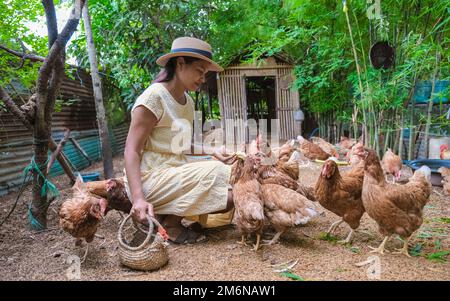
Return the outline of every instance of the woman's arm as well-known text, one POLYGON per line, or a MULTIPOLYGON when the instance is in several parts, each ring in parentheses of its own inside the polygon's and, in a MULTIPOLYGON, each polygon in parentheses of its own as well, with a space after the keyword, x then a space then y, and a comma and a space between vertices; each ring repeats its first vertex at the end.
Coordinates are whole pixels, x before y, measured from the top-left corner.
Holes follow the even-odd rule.
POLYGON ((124 153, 126 174, 131 195, 131 201, 133 205, 131 212, 134 219, 142 223, 147 223, 147 213, 154 216, 152 205, 145 201, 143 191, 140 168, 141 162, 141 154, 146 140, 152 131, 157 122, 156 116, 149 110, 142 106, 137 106, 134 111, 126 141, 125 149, 124 153))

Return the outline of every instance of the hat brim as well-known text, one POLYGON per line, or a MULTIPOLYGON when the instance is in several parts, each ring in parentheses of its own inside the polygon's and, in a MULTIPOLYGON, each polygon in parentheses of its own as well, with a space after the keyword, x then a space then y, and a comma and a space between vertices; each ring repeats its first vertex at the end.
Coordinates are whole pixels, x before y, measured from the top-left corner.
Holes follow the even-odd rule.
POLYGON ((185 56, 198 58, 207 61, 211 64, 209 68, 209 71, 220 72, 224 70, 222 67, 212 60, 205 56, 192 52, 178 52, 174 53, 169 53, 162 56, 157 59, 156 62, 158 65, 164 67, 170 58, 174 57, 185 56))

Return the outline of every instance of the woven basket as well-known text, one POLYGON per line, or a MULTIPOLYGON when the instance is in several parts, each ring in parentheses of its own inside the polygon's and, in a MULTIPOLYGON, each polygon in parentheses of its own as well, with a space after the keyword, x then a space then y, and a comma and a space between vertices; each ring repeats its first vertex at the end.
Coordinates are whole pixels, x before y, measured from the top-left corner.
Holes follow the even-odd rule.
POLYGON ((169 259, 168 252, 163 238, 160 233, 153 234, 154 224, 160 226, 159 222, 155 219, 149 216, 148 218, 149 222, 149 229, 146 231, 136 225, 138 230, 146 234, 144 241, 138 246, 134 247, 129 245, 123 238, 123 230, 124 226, 132 215, 129 215, 121 222, 118 233, 119 248, 118 250, 120 262, 124 265, 132 269, 146 271, 158 269, 165 265, 169 259), (152 236, 156 238, 151 242, 152 236))

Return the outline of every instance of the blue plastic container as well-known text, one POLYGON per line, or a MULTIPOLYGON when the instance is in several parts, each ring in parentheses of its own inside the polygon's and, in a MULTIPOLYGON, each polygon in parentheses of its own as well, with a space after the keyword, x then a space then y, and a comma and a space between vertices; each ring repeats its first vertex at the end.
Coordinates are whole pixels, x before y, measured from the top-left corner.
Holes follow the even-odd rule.
POLYGON ((437 186, 442 186, 442 178, 438 170, 441 167, 446 167, 450 168, 450 160, 430 159, 416 159, 418 160, 413 160, 408 163, 408 166, 415 170, 419 169, 420 167, 424 165, 428 166, 431 170, 432 174, 431 175, 431 181, 432 185, 437 186))
MULTIPOLYGON (((415 103, 427 103, 431 96, 432 86, 431 81, 421 81, 416 84, 413 97, 415 103)), ((449 89, 450 81, 439 81, 441 80, 437 81, 436 80, 434 94, 440 93, 449 94, 444 92, 449 89)), ((433 103, 437 104, 441 102, 441 99, 435 95, 433 99, 433 103)), ((442 99, 442 103, 446 103, 449 101, 445 94, 442 99)))
MULTIPOLYGON (((434 94, 441 93, 443 93, 442 98, 442 103, 447 103, 448 101, 449 90, 448 90, 450 86, 450 81, 448 80, 444 81, 436 81, 434 94)), ((441 99, 437 96, 435 96, 433 100, 435 104, 436 103, 440 103, 441 99)))
POLYGON ((99 180, 100 174, 99 172, 94 172, 92 173, 82 173, 84 174, 79 173, 81 176, 83 180, 83 182, 95 181, 99 180))
POLYGON ((431 91, 432 87, 430 81, 420 81, 416 83, 414 91, 413 100, 417 103, 427 103, 429 98, 431 97, 431 91))
POLYGON ((403 128, 403 138, 409 138, 410 134, 410 128, 403 128))

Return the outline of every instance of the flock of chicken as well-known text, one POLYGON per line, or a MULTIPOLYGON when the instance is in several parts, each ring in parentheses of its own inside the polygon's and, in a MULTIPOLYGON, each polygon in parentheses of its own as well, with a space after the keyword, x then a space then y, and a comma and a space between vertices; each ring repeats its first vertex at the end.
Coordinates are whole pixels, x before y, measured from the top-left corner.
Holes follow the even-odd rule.
MULTIPOLYGON (((331 225, 327 233, 332 234, 343 221, 352 228, 347 237, 340 242, 350 243, 355 230, 359 227, 361 217, 365 212, 379 225, 379 230, 385 237, 381 245, 372 251, 382 253, 389 236, 396 234, 405 239, 404 247, 400 252, 408 256, 408 240, 412 233, 419 228, 423 221, 422 214, 431 192, 430 169, 425 166, 415 172, 408 183, 402 185, 388 182, 385 175, 392 174, 394 182, 401 177, 402 160, 388 149, 381 162, 374 151, 366 148, 362 143, 348 138, 343 138, 335 147, 321 138, 314 138, 312 142, 300 136, 275 149, 271 149, 270 145, 259 136, 241 151, 231 154, 215 154, 216 159, 233 166, 231 179, 235 206, 235 222, 242 237, 241 243, 245 244, 248 236, 252 234, 256 235, 255 251, 262 245, 275 243, 283 233, 292 227, 306 224, 313 218, 323 215, 324 208, 342 218, 331 225), (302 171, 301 161, 318 160, 324 164, 315 186, 308 186, 299 181, 299 175, 302 171), (263 230, 269 223, 277 232, 270 241, 261 241, 263 230), (343 155, 352 168, 345 172, 339 171, 337 158, 343 155)), ((121 179, 84 183, 79 178, 73 188, 73 196, 62 204, 59 212, 61 228, 76 238, 79 244, 83 238, 88 243, 92 241, 100 222, 109 210, 113 209, 129 213, 132 204, 128 198, 121 179)), ((450 170, 444 168, 441 172, 447 181, 443 188, 449 192, 450 170)))
POLYGON ((422 223, 423 208, 429 199, 431 191, 431 170, 425 166, 416 171, 407 184, 401 185, 387 182, 385 174, 392 174, 394 182, 400 178, 402 166, 402 160, 388 149, 381 162, 374 150, 368 149, 360 142, 345 138, 335 147, 322 139, 316 138, 311 142, 300 136, 296 139, 289 141, 278 149, 274 150, 260 136, 248 146, 246 152, 237 152, 231 155, 216 154, 216 158, 227 164, 232 164, 232 181, 235 206, 235 222, 242 237, 241 243, 245 243, 245 238, 252 234, 256 234, 255 251, 263 244, 273 244, 290 227, 307 224, 310 219, 322 215, 322 207, 342 218, 331 225, 327 233, 332 234, 343 221, 352 228, 343 243, 350 243, 355 229, 359 227, 361 217, 365 212, 378 224, 380 233, 385 237, 380 246, 372 251, 383 254, 386 242, 391 235, 396 234, 405 239, 404 246, 399 252, 408 256, 408 240, 412 233, 419 228, 422 223), (315 187, 309 187, 299 182, 299 162, 306 159, 313 160, 325 160, 315 187), (261 243, 261 236, 264 228, 268 223, 277 231, 272 240, 261 243), (352 169, 341 173, 336 158, 344 154, 352 169))

